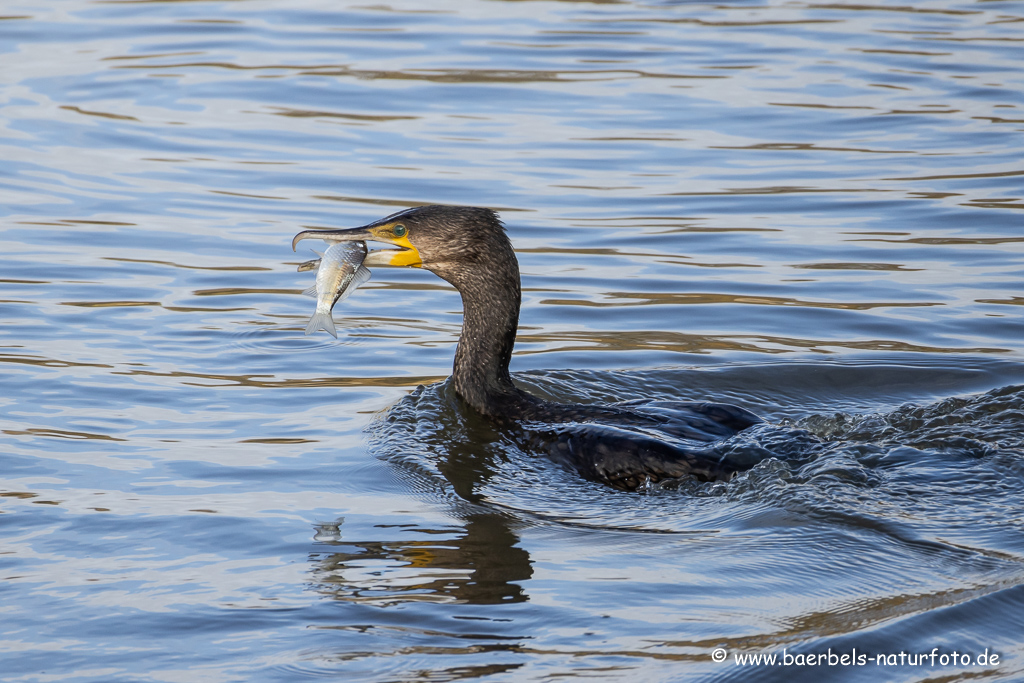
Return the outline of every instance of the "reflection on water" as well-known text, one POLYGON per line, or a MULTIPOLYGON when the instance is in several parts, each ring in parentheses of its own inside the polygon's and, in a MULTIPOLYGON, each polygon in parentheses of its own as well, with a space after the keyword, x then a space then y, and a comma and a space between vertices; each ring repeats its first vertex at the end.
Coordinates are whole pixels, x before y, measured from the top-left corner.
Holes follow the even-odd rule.
POLYGON ((1019 679, 1024 671, 1021 513, 1022 318, 1022 8, 1015 2, 744 3, 400 2, 67 2, 5 3, 0 15, 0 491, 0 652, 4 680, 173 681, 491 679, 497 680, 878 679, 876 668, 752 670, 711 661, 710 651, 999 651, 999 667, 887 668, 885 677, 1019 679), (729 483, 655 487, 637 496, 586 481, 434 400, 450 366, 462 319, 458 293, 425 272, 383 270, 335 313, 340 339, 302 337, 311 303, 299 293, 312 282, 287 242, 301 228, 357 226, 390 211, 424 203, 481 204, 501 211, 522 264, 524 303, 513 372, 524 388, 557 402, 718 401, 744 406, 770 421, 731 446, 801 455, 768 460, 729 483))
POLYGON ((331 551, 314 554, 311 558, 316 564, 314 576, 320 591, 334 599, 374 604, 384 606, 410 601, 460 602, 485 605, 526 600, 521 583, 532 576, 528 552, 517 546, 519 538, 509 529, 507 520, 496 514, 471 514, 464 518, 461 533, 453 539, 448 532, 414 529, 429 540, 397 542, 373 542, 345 541, 340 537, 330 541, 331 551))

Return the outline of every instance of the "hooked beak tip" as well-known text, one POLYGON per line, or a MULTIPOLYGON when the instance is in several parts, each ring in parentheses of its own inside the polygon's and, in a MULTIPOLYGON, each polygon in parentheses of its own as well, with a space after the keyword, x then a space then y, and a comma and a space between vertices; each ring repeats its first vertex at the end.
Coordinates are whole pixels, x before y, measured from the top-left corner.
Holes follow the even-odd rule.
POLYGON ((292 241, 292 246, 294 252, 299 242, 305 239, 321 239, 331 243, 355 241, 364 241, 373 237, 363 228, 354 228, 356 229, 338 230, 306 230, 295 235, 292 241))
POLYGON ((309 238, 313 236, 309 231, 303 231, 294 236, 291 244, 292 246, 293 252, 296 251, 298 244, 301 240, 309 238))

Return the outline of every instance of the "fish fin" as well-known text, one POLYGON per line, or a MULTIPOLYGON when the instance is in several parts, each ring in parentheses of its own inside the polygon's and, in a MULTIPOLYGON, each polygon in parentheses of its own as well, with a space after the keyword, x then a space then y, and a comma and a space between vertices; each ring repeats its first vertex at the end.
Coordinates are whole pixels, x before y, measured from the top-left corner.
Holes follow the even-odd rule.
POLYGON ((318 294, 316 285, 315 284, 310 287, 302 291, 302 295, 310 296, 314 298, 318 298, 318 294))
POLYGON ((320 256, 321 260, 324 257, 324 253, 316 250, 315 249, 311 249, 311 251, 319 256, 320 256))
POLYGON ((339 297, 335 303, 343 300, 349 296, 356 288, 368 281, 371 277, 371 271, 367 268, 361 265, 360 265, 349 284, 339 297))
POLYGON ((311 318, 306 328, 305 335, 310 335, 320 329, 325 330, 337 339, 337 332, 330 312, 316 312, 311 318))

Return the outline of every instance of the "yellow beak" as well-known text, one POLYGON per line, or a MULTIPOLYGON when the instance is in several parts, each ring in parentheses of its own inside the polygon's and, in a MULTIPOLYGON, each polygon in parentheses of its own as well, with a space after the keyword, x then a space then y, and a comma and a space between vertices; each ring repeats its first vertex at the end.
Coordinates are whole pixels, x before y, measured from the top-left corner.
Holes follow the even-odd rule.
POLYGON ((298 233, 292 240, 293 252, 299 242, 305 239, 321 239, 330 243, 353 241, 375 242, 391 245, 399 248, 370 251, 362 264, 368 267, 386 266, 391 267, 418 267, 422 265, 422 258, 417 248, 412 244, 407 235, 399 237, 394 235, 393 229, 397 221, 388 223, 374 224, 357 228, 334 230, 309 230, 298 233))

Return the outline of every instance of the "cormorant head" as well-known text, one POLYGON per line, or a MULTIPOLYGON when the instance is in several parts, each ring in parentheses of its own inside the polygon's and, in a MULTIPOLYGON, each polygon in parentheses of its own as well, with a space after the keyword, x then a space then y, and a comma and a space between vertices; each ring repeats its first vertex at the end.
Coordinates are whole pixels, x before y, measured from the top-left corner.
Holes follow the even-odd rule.
POLYGON ((489 209, 473 207, 430 205, 405 210, 358 228, 338 230, 312 230, 299 233, 293 240, 293 250, 300 240, 312 238, 330 242, 361 241, 387 244, 387 249, 371 251, 362 264, 368 267, 385 266, 409 266, 426 268, 451 281, 476 265, 486 265, 508 261, 511 247, 497 214, 489 209))

